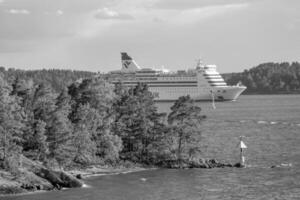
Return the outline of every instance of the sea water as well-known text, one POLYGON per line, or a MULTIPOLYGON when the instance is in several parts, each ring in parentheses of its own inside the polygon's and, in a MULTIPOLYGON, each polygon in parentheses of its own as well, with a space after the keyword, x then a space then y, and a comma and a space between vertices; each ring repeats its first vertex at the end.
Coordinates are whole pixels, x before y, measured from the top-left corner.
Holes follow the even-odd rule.
MULTIPOLYGON (((92 177, 85 182, 91 187, 17 196, 1 198, 13 200, 118 200, 152 200, 156 199, 171 200, 227 199, 300 199, 300 95, 254 95, 252 96, 242 96, 235 102, 216 102, 216 109, 213 109, 211 102, 201 102, 197 103, 202 109, 202 113, 208 117, 202 124, 202 155, 207 158, 214 158, 220 161, 234 163, 239 162, 239 150, 238 146, 239 136, 243 136, 244 141, 248 147, 245 152, 247 168, 193 169, 182 170, 168 169, 162 169, 107 176, 92 177)), ((165 112, 170 112, 170 107, 173 103, 158 103, 158 110, 165 112)))

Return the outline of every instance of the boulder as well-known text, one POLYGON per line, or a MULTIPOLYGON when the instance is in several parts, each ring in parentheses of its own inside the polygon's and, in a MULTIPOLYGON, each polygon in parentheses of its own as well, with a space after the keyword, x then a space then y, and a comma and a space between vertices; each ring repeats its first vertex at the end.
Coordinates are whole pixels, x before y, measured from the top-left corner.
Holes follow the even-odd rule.
POLYGON ((66 172, 58 171, 54 171, 49 169, 43 168, 40 169, 40 170, 36 172, 37 175, 49 181, 52 185, 58 189, 59 189, 62 187, 72 188, 73 187, 82 187, 82 183, 78 180, 72 176, 65 173, 66 172))
POLYGON ((21 186, 23 189, 30 190, 49 190, 53 189, 53 185, 48 181, 39 176, 34 173, 27 170, 22 170, 24 171, 20 172, 20 176, 19 176, 18 180, 21 184, 21 186))
POLYGON ((31 184, 22 184, 21 187, 22 188, 26 190, 32 191, 36 190, 36 186, 31 184))
POLYGON ((245 166, 241 165, 241 163, 236 163, 234 166, 234 167, 239 168, 241 168, 245 166))
POLYGON ((83 184, 77 179, 74 177, 64 172, 60 171, 61 172, 57 172, 64 184, 63 188, 64 187, 73 188, 78 187, 82 187, 83 184))
POLYGON ((82 175, 81 174, 77 174, 76 177, 78 179, 82 179, 82 175))

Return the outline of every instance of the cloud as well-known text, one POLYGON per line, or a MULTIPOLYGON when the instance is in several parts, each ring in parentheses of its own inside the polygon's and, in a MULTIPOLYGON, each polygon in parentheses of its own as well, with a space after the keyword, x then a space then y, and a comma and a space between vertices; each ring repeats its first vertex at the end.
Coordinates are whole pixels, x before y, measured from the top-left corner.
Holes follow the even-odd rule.
MULTIPOLYGON (((179 0, 160 0, 153 4, 153 8, 160 9, 164 9, 181 10, 192 9, 205 7, 216 6, 226 5, 237 4, 249 3, 250 2, 249 0, 183 0, 185 1, 179 0)), ((252 3, 254 0, 251 1, 252 3)))
MULTIPOLYGON (((244 4, 235 4, 217 5, 194 8, 187 9, 181 10, 168 9, 166 10, 157 10, 152 12, 155 13, 155 18, 160 19, 159 21, 161 22, 168 23, 171 25, 188 25, 200 22, 200 21, 207 20, 229 13, 247 8, 250 5, 246 3, 242 3, 244 4)), ((157 20, 154 21, 157 22, 157 20)))
POLYGON ((297 19, 293 19, 288 22, 286 26, 288 30, 289 31, 293 31, 300 30, 300 18, 295 18, 297 19))
POLYGON ((13 14, 19 14, 26 15, 31 14, 29 13, 31 12, 26 9, 12 9, 8 10, 8 13, 13 14))
POLYGON ((153 20, 153 22, 158 23, 164 22, 164 20, 158 17, 154 17, 153 20))
POLYGON ((46 15, 53 15, 60 16, 64 15, 64 11, 63 11, 59 9, 60 10, 52 11, 45 11, 43 12, 45 16, 46 15))
POLYGON ((99 9, 96 11, 95 18, 100 19, 104 19, 102 20, 109 19, 126 20, 131 20, 135 18, 131 15, 127 13, 120 13, 118 12, 105 7, 106 8, 99 9))
POLYGON ((60 16, 64 14, 65 13, 61 10, 57 10, 56 13, 57 16, 60 16))

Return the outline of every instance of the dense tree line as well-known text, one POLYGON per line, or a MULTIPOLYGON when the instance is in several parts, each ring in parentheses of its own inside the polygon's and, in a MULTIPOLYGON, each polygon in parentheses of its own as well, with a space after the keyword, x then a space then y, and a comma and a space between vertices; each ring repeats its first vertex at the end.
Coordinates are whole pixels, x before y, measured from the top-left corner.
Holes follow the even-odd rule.
POLYGON ((31 80, 36 84, 46 83, 46 84, 51 86, 57 93, 75 81, 82 78, 89 78, 95 75, 96 73, 85 71, 66 70, 54 69, 31 70, 22 70, 18 69, 10 68, 6 70, 4 67, 0 67, 0 71, 4 76, 5 79, 10 83, 16 79, 14 78, 17 78, 23 80, 31 80))
POLYGON ((169 115, 158 112, 153 100, 153 95, 148 90, 147 84, 140 84, 131 88, 124 87, 122 83, 111 85, 99 77, 89 78, 74 82, 57 93, 51 86, 51 84, 34 82, 32 80, 17 78, 10 82, 5 79, 3 74, 0 74, 0 164, 3 169, 17 170, 20 157, 24 155, 30 159, 37 160, 50 167, 62 167, 78 165, 82 166, 86 165, 103 163, 114 164, 124 161, 149 164, 155 164, 167 160, 178 160, 189 159, 199 152, 199 141, 201 134, 199 130, 200 122, 205 118, 201 114, 201 109, 197 107, 189 96, 180 97, 173 106, 169 115))
POLYGON ((248 94, 269 94, 292 93, 300 93, 300 63, 298 62, 289 63, 285 62, 283 63, 267 63, 261 64, 256 67, 252 68, 241 73, 237 73, 225 74, 223 76, 228 84, 235 84, 240 81, 247 87, 247 90, 243 93, 248 94))
MULTIPOLYGON (((281 63, 264 63, 245 71, 241 73, 236 73, 224 74, 222 75, 227 83, 231 85, 241 81, 248 88, 243 94, 269 94, 292 93, 300 93, 300 62, 294 62, 292 63, 285 62, 281 63)), ((50 86, 57 93, 64 89, 74 82, 82 79, 94 77, 96 73, 84 71, 62 70, 57 69, 29 70, 22 70, 10 68, 6 70, 4 67, 0 67, 0 71, 4 76, 4 78, 11 86, 16 78, 28 82, 27 84, 44 84, 50 86)))

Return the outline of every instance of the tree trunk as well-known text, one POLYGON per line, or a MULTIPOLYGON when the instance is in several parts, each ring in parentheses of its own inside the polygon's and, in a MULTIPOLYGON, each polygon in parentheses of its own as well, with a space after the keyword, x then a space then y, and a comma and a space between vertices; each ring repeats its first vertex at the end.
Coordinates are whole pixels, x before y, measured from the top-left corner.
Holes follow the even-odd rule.
POLYGON ((7 141, 7 134, 5 130, 4 131, 4 143, 3 156, 3 160, 6 160, 7 149, 6 145, 7 141))
POLYGON ((181 154, 182 150, 182 134, 180 134, 178 144, 179 142, 178 146, 178 150, 177 155, 178 160, 179 160, 183 159, 181 158, 182 154, 181 156, 182 152, 181 154))

